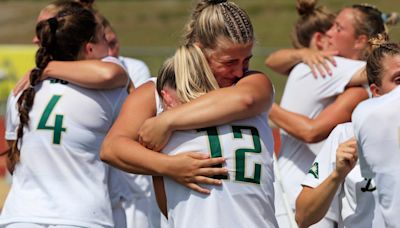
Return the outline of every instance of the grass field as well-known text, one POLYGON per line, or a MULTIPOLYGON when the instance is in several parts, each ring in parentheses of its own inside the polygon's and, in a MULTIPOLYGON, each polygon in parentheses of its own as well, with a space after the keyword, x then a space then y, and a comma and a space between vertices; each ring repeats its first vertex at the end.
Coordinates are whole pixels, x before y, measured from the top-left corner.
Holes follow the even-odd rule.
MULTIPOLYGON (((122 46, 122 54, 142 59, 149 65, 152 75, 156 75, 159 67, 165 58, 172 53, 174 49, 179 43, 180 37, 184 24, 187 19, 194 4, 195 0, 124 0, 116 1, 96 0, 96 6, 112 23, 118 33, 122 46)), ((297 17, 295 9, 295 0, 233 0, 248 12, 253 22, 257 38, 257 44, 254 50, 254 57, 251 64, 251 68, 265 72, 269 75, 276 87, 277 98, 279 102, 286 78, 276 74, 265 67, 263 63, 266 56, 272 51, 279 48, 291 46, 290 37, 291 28, 297 17)), ((23 1, 19 0, 9 1, 0 0, 0 44, 29 44, 34 30, 35 20, 40 9, 51 1, 23 1)), ((389 12, 393 10, 400 10, 400 0, 369 0, 368 3, 377 5, 382 11, 389 12)), ((365 2, 354 0, 320 0, 319 3, 326 6, 335 11, 346 5, 365 2)), ((393 40, 400 40, 400 25, 390 30, 393 40)))

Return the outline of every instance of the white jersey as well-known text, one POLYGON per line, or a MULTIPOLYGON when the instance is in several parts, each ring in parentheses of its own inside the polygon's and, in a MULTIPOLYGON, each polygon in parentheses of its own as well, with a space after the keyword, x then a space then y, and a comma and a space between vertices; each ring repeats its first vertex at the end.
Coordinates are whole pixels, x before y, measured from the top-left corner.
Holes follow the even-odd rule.
POLYGON ((400 208, 400 114, 400 86, 389 93, 379 97, 370 99, 361 103, 353 113, 352 118, 354 125, 354 129, 359 149, 359 156, 362 175, 366 178, 374 178, 378 194, 378 204, 382 212, 385 222, 385 227, 400 227, 400 218, 399 214, 400 208))
MULTIPOLYGON (((344 227, 349 228, 384 227, 384 225, 381 213, 378 207, 374 207, 374 200, 377 195, 375 189, 374 182, 370 179, 366 179, 361 176, 359 163, 358 162, 351 172, 346 177, 343 184, 339 188, 333 200, 328 213, 330 218, 336 218, 336 221, 341 221, 344 227)), ((336 152, 339 145, 354 136, 353 127, 352 123, 343 123, 345 124, 340 124, 334 129, 326 140, 321 150, 317 156, 302 185, 315 188, 321 184, 335 170, 336 164, 336 152)))
POLYGON ((151 77, 150 72, 147 66, 143 61, 136 59, 127 57, 119 56, 119 59, 127 71, 131 81, 134 83, 135 89, 144 83, 151 77))
POLYGON ((197 151, 203 153, 211 153, 211 157, 218 157, 222 156, 227 159, 225 166, 229 171, 229 177, 220 177, 223 181, 222 186, 205 186, 212 191, 209 195, 199 194, 165 176, 164 180, 168 210, 168 220, 171 227, 184 228, 189 227, 193 228, 256 227, 278 227, 274 215, 273 162, 272 158, 273 148, 272 132, 266 121, 265 113, 256 117, 230 123, 226 125, 195 130, 174 132, 163 152, 170 155, 191 151, 197 151))
MULTIPOLYGON (((6 224, 19 222, 26 223, 54 224, 87 227, 113 227, 111 213, 110 200, 107 185, 107 166, 99 160, 99 152, 102 141, 118 114, 121 105, 127 94, 125 88, 101 91, 85 89, 60 80, 49 79, 38 85, 33 107, 29 114, 30 118, 29 128, 25 128, 22 141, 20 162, 16 165, 13 177, 13 182, 0 217, 0 224, 6 224)), ((16 140, 15 129, 19 122, 15 104, 16 99, 11 98, 7 114, 7 140, 16 140)))
MULTIPOLYGON (((335 100, 338 95, 344 91, 346 86, 356 72, 365 65, 366 62, 347 59, 339 57, 335 57, 336 67, 330 65, 333 75, 324 78, 320 76, 314 78, 309 67, 302 63, 297 65, 291 72, 288 78, 282 98, 280 106, 289 111, 304 115, 310 118, 315 118, 321 111, 335 100)), ((278 166, 281 171, 282 183, 292 208, 295 209, 295 201, 301 190, 301 183, 324 141, 316 144, 307 144, 289 135, 285 131, 281 130, 281 147, 278 160, 278 166)), ((282 202, 282 196, 278 193, 275 203, 277 215, 285 214, 286 212, 282 202)))

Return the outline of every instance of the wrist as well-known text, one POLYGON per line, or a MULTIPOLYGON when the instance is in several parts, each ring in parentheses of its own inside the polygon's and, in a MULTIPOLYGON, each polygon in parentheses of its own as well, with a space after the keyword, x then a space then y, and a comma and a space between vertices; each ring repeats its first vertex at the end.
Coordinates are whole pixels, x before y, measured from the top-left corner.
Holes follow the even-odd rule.
POLYGON ((53 64, 54 66, 54 61, 50 61, 47 65, 45 69, 43 71, 41 78, 41 80, 43 80, 49 77, 49 75, 51 75, 53 64))
POLYGON ((334 182, 336 182, 340 183, 345 179, 346 175, 344 175, 340 172, 338 170, 334 170, 331 174, 331 177, 334 182))
POLYGON ((174 123, 176 123, 174 120, 175 117, 174 112, 176 110, 171 110, 169 111, 163 112, 162 114, 157 117, 160 119, 160 124, 161 122, 164 126, 164 130, 165 128, 167 132, 171 132, 179 129, 177 129, 178 126, 174 123))
POLYGON ((170 156, 166 155, 161 159, 160 160, 161 162, 159 166, 158 166, 156 171, 159 176, 166 176, 171 177, 174 175, 173 168, 175 166, 174 163, 174 157, 176 156, 170 156))
POLYGON ((301 49, 296 49, 294 53, 294 60, 298 63, 302 62, 303 60, 304 53, 306 50, 306 48, 299 48, 301 49))

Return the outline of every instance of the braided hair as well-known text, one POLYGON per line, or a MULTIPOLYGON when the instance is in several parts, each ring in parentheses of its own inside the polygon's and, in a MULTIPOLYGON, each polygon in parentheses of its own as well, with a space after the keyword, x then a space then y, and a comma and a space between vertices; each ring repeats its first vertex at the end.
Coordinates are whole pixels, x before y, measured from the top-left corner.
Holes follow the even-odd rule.
POLYGON ((389 42, 387 34, 381 34, 369 40, 369 43, 372 49, 372 51, 367 60, 366 70, 367 74, 368 81, 369 85, 374 84, 381 87, 382 81, 382 76, 383 66, 382 62, 386 56, 391 56, 400 55, 400 45, 397 43, 389 42))
POLYGON ((214 48, 218 38, 226 38, 236 44, 245 44, 254 41, 254 34, 252 25, 249 17, 245 11, 232 2, 229 2, 225 0, 200 0, 193 11, 190 19, 185 28, 184 37, 184 45, 191 45, 197 42, 201 44, 202 48, 214 48))
POLYGON ((29 78, 29 87, 23 91, 17 102, 20 122, 17 131, 17 138, 7 156, 10 162, 10 166, 14 167, 19 160, 24 129, 29 127, 30 118, 29 113, 33 106, 36 92, 39 88, 37 86, 40 81, 44 70, 50 61, 54 60, 65 61, 71 61, 76 60, 84 45, 88 42, 95 42, 96 33, 100 28, 92 11, 84 8, 79 4, 76 6, 67 8, 58 13, 56 16, 40 22, 36 25, 36 34, 40 41, 40 46, 36 53, 35 60, 36 66, 31 72, 29 78))

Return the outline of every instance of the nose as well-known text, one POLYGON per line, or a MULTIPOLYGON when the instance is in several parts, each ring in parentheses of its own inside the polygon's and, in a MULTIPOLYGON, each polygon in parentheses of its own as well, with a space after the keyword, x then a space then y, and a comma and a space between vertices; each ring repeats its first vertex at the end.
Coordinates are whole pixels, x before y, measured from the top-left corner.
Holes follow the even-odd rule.
POLYGON ((326 32, 326 36, 329 38, 331 38, 333 34, 334 29, 334 25, 326 32))
POLYGON ((32 43, 36 45, 39 45, 39 40, 37 36, 34 36, 32 39, 32 43))
POLYGON ((242 78, 244 74, 245 69, 243 65, 242 64, 238 64, 233 70, 232 74, 237 78, 242 78))

